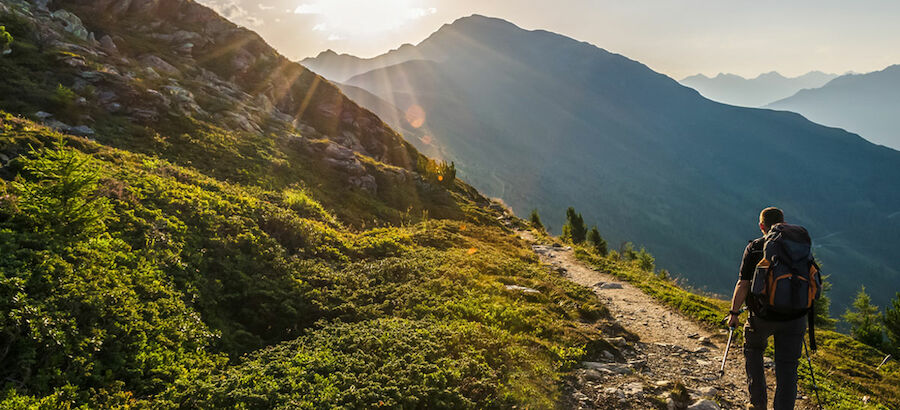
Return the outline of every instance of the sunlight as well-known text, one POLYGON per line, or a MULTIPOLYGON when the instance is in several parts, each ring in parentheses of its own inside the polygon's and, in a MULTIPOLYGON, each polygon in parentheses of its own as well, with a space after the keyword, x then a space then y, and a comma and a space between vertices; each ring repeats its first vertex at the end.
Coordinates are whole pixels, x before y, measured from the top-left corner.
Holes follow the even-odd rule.
POLYGON ((339 39, 346 35, 357 35, 376 34, 398 28, 411 21, 437 12, 436 8, 423 6, 421 0, 382 0, 378 1, 364 0, 307 0, 298 5, 294 11, 295 14, 315 15, 320 19, 315 25, 314 30, 328 33, 330 39, 339 39))

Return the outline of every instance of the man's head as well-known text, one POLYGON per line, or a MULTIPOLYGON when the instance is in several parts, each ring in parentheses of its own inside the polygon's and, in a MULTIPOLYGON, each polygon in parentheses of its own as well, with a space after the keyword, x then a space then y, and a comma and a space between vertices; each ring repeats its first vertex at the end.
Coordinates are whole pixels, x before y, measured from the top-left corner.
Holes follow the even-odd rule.
POLYGON ((765 209, 760 213, 759 222, 759 226, 764 235, 765 234, 768 233, 772 226, 780 223, 784 223, 784 215, 782 211, 778 208, 774 207, 770 207, 765 209))

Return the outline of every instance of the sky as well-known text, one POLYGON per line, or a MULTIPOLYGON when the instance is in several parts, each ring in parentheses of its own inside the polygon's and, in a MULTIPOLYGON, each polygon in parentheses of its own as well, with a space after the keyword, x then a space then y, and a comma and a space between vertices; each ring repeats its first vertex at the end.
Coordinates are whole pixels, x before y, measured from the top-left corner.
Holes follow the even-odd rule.
POLYGON ((813 70, 835 73, 876 71, 900 62, 900 0, 765 0, 743 1, 715 0, 351 0, 197 0, 237 23, 256 31, 285 56, 298 60, 329 49, 362 57, 373 57, 408 43, 416 44, 445 24, 465 16, 479 14, 506 19, 526 29, 543 29, 565 35, 632 58, 676 79, 699 73, 712 76, 722 72, 751 77, 774 70, 789 76, 797 76, 813 70))

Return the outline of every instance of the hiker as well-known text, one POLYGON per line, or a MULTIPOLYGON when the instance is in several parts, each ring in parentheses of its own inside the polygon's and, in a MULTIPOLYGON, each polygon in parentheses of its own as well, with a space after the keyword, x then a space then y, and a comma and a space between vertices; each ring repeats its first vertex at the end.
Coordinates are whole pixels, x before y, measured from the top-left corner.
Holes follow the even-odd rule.
POLYGON ((767 392, 763 356, 770 336, 774 336, 776 385, 773 409, 780 410, 793 409, 797 393, 798 367, 805 331, 810 323, 810 346, 814 351, 815 347, 812 330, 813 302, 820 295, 821 279, 811 253, 811 243, 807 231, 799 226, 785 224, 783 212, 779 208, 769 207, 760 213, 759 226, 763 236, 750 242, 745 249, 740 270, 740 276, 735 288, 728 320, 728 327, 737 326, 741 307, 746 302, 751 315, 744 327, 744 346, 745 366, 748 378, 751 409, 767 409, 767 392))

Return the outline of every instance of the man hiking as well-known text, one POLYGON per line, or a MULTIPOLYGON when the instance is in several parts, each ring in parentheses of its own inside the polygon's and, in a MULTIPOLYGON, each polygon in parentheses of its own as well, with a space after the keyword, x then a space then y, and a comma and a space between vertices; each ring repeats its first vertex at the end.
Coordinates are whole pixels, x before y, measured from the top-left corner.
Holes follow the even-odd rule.
MULTIPOLYGON (((750 242, 745 249, 740 270, 740 276, 735 288, 728 320, 728 327, 737 326, 741 307, 746 302, 751 315, 744 327, 744 347, 745 365, 748 378, 751 409, 767 409, 767 392, 763 356, 770 336, 774 336, 776 385, 774 403, 774 410, 793 409, 797 393, 798 366, 802 348, 803 336, 812 316, 813 302, 820 294, 821 279, 811 253, 811 242, 805 229, 799 226, 785 224, 783 212, 779 208, 769 207, 760 213, 759 227, 764 236, 750 242)), ((814 343, 811 331, 811 346, 814 350, 814 343)))

